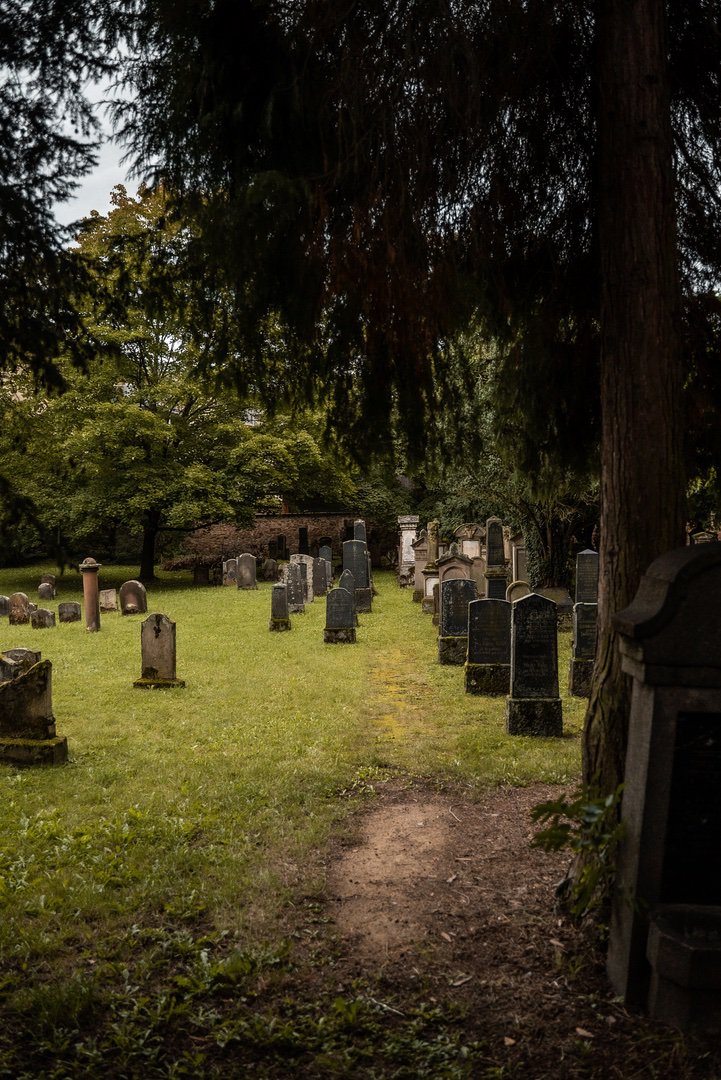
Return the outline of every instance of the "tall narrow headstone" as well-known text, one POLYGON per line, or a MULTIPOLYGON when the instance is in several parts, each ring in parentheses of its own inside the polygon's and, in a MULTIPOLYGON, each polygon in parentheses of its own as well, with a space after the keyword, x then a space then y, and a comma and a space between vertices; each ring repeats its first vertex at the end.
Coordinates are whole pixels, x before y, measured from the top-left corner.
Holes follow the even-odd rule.
POLYGON ((353 605, 353 597, 348 591, 342 588, 331 589, 326 598, 326 625, 324 631, 324 643, 356 643, 356 632, 353 605))
POLYGON ((290 614, 304 614, 305 610, 305 590, 302 577, 303 566, 296 562, 289 562, 285 568, 286 582, 288 589, 288 601, 290 614))
POLYGON ((569 670, 569 692, 573 697, 589 697, 596 648, 597 626, 597 603, 575 603, 573 610, 573 633, 572 654, 569 670))
POLYGON ((365 521, 361 519, 356 519, 353 524, 353 538, 367 544, 366 526, 365 521))
POLYGON ((324 558, 318 557, 313 560, 313 590, 314 596, 325 597, 327 590, 327 564, 324 558))
POLYGON ((437 563, 439 557, 440 535, 440 522, 435 519, 427 523, 427 562, 422 570, 423 584, 423 592, 421 600, 422 613, 433 614, 433 586, 440 582, 437 563))
POLYGON ((415 539, 418 525, 420 518, 416 515, 404 515, 398 517, 398 525, 400 533, 398 555, 398 579, 400 587, 408 587, 413 585, 415 564, 413 541, 415 539))
POLYGON ((339 587, 344 589, 350 593, 353 603, 353 607, 354 625, 359 625, 357 611, 355 604, 355 583, 352 572, 349 570, 344 570, 340 576, 339 581, 339 587))
POLYGON ((121 612, 122 616, 143 613, 147 613, 147 593, 144 585, 138 580, 132 579, 122 584, 119 591, 119 599, 121 612))
POLYGON ((557 616, 555 603, 533 592, 511 606, 511 685, 510 696, 507 700, 507 733, 515 735, 562 736, 562 708, 558 686, 557 616))
POLYGON ((30 620, 29 598, 24 592, 17 592, 10 595, 8 599, 8 605, 9 625, 21 625, 28 624, 30 620))
POLYGON ((370 585, 368 567, 367 550, 365 542, 361 540, 351 540, 343 542, 343 570, 349 569, 353 575, 355 586, 355 605, 357 613, 369 613, 372 609, 372 593, 370 585))
POLYGON ((238 589, 253 590, 257 589, 257 565, 255 556, 249 553, 242 553, 237 560, 237 585, 238 589))
POLYGON ((510 688, 511 621, 511 602, 504 600, 483 598, 469 603, 468 634, 468 649, 465 667, 465 689, 467 693, 487 695, 508 695, 510 688))
POLYGON ((40 653, 19 649, 5 651, 0 660, 0 760, 17 764, 63 764, 67 759, 67 739, 57 735, 55 720, 52 710, 52 663, 40 660, 40 653))
POLYGON ((476 584, 469 578, 453 578, 442 582, 440 586, 440 599, 438 653, 439 663, 461 665, 465 662, 468 644, 468 618, 469 604, 477 599, 476 584))
POLYGON ((291 630, 291 625, 288 592, 288 586, 283 583, 276 583, 271 590, 271 616, 269 624, 269 631, 279 632, 291 630))
POLYGON ((185 687, 185 682, 176 677, 176 624, 163 614, 155 613, 148 616, 141 626, 141 678, 133 683, 135 688, 153 688, 160 689, 185 687))
POLYGON ((9 597, 6 595, 0 595, 0 617, 4 617, 8 616, 9 610, 9 597))
POLYGON ((493 599, 505 599, 506 588, 508 584, 502 523, 499 518, 492 517, 487 520, 486 527, 486 567, 485 572, 487 597, 493 599))
POLYGON ((414 563, 414 576, 413 580, 414 586, 413 597, 413 601, 419 603, 423 600, 424 592, 424 583, 423 572, 428 562, 428 548, 427 531, 422 529, 417 538, 411 545, 413 549, 414 563))
POLYGON ((98 632, 100 628, 100 616, 99 597, 98 574, 101 567, 92 557, 88 557, 78 566, 82 576, 86 632, 98 632))
POLYGON ((291 563, 297 563, 302 567, 301 574, 304 586, 304 598, 306 603, 312 603, 314 599, 313 576, 314 558, 307 554, 299 553, 291 555, 291 563))
POLYGON ((585 549, 576 556, 576 566, 575 602, 596 604, 598 599, 599 554, 591 549, 585 549))

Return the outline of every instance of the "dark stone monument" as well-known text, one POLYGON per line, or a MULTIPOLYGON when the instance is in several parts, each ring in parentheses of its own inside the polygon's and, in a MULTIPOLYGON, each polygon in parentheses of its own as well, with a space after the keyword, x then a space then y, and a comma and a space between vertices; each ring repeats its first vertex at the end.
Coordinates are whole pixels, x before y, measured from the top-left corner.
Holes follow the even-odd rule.
POLYGON ((573 641, 569 672, 569 694, 580 697, 589 697, 595 655, 597 631, 597 603, 575 603, 573 610, 573 641))
POLYGON ((29 599, 25 593, 17 592, 10 595, 8 599, 8 605, 9 625, 25 625, 29 623, 30 619, 29 599))
POLYGON ((318 557, 313 560, 313 588, 314 596, 324 596, 327 591, 327 564, 325 559, 318 557))
POLYGON ((300 526, 298 531, 299 535, 298 548, 298 553, 302 555, 309 555, 309 547, 308 528, 304 526, 300 526))
POLYGON ((721 1030, 721 694, 721 545, 714 543, 676 549, 655 560, 648 569, 630 606, 613 617, 619 635, 623 670, 634 679, 621 815, 623 830, 616 860, 617 873, 609 942, 608 972, 615 990, 630 1007, 646 1007, 654 1018, 685 1028, 698 1028, 717 1033, 721 1030))
POLYGON ((487 520, 486 527, 486 566, 484 575, 486 580, 486 596, 490 599, 505 599, 508 584, 502 523, 500 519, 492 517, 487 520))
POLYGON ((597 552, 591 549, 585 549, 576 556, 575 602, 596 604, 598 600, 598 588, 599 556, 597 552))
POLYGON ((119 599, 121 612, 122 616, 143 613, 147 613, 147 593, 144 585, 140 581, 132 579, 122 584, 119 591, 119 599))
POLYGON ((269 626, 269 631, 279 632, 291 630, 291 625, 288 592, 288 586, 283 583, 276 583, 271 590, 271 615, 269 626))
POLYGON ((353 600, 354 625, 358 627, 359 623, 355 601, 355 583, 352 572, 349 570, 344 570, 340 576, 339 581, 339 587, 347 590, 350 594, 353 600))
POLYGON ((237 585, 238 589, 253 590, 257 589, 257 565, 255 556, 249 553, 242 553, 237 560, 237 585))
POLYGON ((362 541, 365 544, 367 544, 367 538, 365 521, 361 519, 356 519, 353 524, 353 539, 362 541))
POLYGON ((558 687, 557 620, 556 606, 552 601, 536 593, 532 593, 511 605, 511 687, 507 705, 507 733, 515 735, 562 736, 562 707, 558 687))
POLYGON ((355 584, 355 605, 357 613, 369 613, 372 609, 372 592, 369 579, 367 549, 364 541, 355 539, 343 542, 343 569, 352 571, 355 584))
POLYGON ((54 585, 48 582, 41 582, 38 587, 38 600, 45 601, 53 600, 55 597, 55 589, 54 585))
POLYGON ((285 572, 288 591, 288 606, 290 614, 305 614, 305 590, 302 575, 303 565, 296 562, 292 562, 287 564, 285 572))
POLYGON ((232 558, 222 562, 222 585, 228 587, 237 586, 238 582, 238 558, 232 558))
POLYGON ((8 616, 9 610, 9 597, 5 595, 0 595, 0 616, 8 616))
POLYGON ((31 613, 30 620, 32 628, 35 629, 54 628, 56 624, 56 620, 55 613, 50 610, 42 608, 38 608, 31 613))
POLYGON ((324 643, 356 643, 355 617, 354 613, 353 596, 346 590, 342 588, 331 589, 326 596, 326 625, 324 631, 324 643))
POLYGON ((319 557, 324 559, 332 565, 332 549, 330 545, 321 545, 319 549, 319 557))
POLYGON ((468 649, 465 667, 465 689, 467 693, 489 695, 507 695, 510 689, 511 625, 511 603, 505 600, 485 598, 471 601, 468 610, 468 649))
POLYGON ((185 682, 176 677, 176 624, 163 614, 155 613, 148 616, 141 626, 141 678, 133 683, 135 688, 156 689, 181 688, 185 686, 185 682))
POLYGON ((262 580, 269 582, 278 582, 279 569, 277 561, 273 558, 269 557, 262 562, 261 571, 262 580))
POLYGON ((438 653, 439 663, 461 665, 465 662, 468 645, 468 630, 469 604, 477 599, 476 583, 469 578, 453 578, 443 581, 440 587, 440 599, 438 653))
POLYGON ((75 601, 68 601, 59 603, 58 609, 59 621, 65 623, 80 621, 82 616, 80 603, 75 601))
POLYGON ((51 684, 52 666, 50 661, 42 661, 39 653, 32 650, 17 649, 4 652, 0 661, 0 760, 15 764, 63 764, 67 759, 67 739, 57 735, 55 721, 52 711, 51 684))

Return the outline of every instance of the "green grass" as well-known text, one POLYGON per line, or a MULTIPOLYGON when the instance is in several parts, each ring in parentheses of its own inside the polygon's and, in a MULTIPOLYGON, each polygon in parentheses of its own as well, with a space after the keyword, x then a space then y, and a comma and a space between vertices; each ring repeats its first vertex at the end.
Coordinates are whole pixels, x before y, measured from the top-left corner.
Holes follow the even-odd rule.
MULTIPOLYGON (((59 735, 67 735, 71 761, 64 767, 20 770, 0 765, 0 906, 0 986, 3 992, 0 1076, 173 1076, 222 1075, 222 1041, 267 1042, 281 1019, 259 1016, 253 996, 258 979, 283 982, 291 960, 283 929, 285 914, 322 888, 322 860, 317 855, 374 779, 401 774, 464 785, 469 796, 490 784, 563 783, 578 778, 584 702, 565 697, 563 739, 510 738, 504 734, 504 700, 465 696, 462 668, 440 666, 436 661, 435 628, 389 574, 378 574, 373 615, 362 616, 356 646, 323 645, 324 601, 308 605, 289 633, 269 633, 270 584, 253 591, 193 587, 180 575, 165 574, 149 590, 149 612, 163 612, 177 623, 178 674, 187 688, 148 692, 131 686, 140 673, 140 616, 103 615, 101 632, 89 635, 81 622, 43 631, 5 626, 3 647, 34 647, 53 663, 53 702, 59 735)), ((24 590, 33 600, 43 566, 0 572, 0 591, 24 590)), ((338 1058, 332 1035, 349 1022, 340 1004, 322 1010, 329 1054, 338 1058)), ((59 580, 57 601, 81 598, 80 574, 71 571, 59 580)), ((131 567, 103 567, 100 588, 117 586, 135 573, 131 567)), ((561 636, 560 685, 566 687, 570 635, 561 636)), ((316 1025, 320 1017, 296 1011, 288 1025, 316 1025)), ((433 1023, 429 1041, 451 1037, 433 1023)))

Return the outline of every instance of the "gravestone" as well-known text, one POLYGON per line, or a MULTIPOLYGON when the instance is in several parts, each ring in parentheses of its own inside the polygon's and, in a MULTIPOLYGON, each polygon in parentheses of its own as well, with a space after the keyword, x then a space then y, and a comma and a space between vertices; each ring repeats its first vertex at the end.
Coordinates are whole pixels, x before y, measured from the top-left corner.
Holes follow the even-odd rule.
POLYGON ((414 561, 414 578, 413 576, 414 589, 412 598, 414 602, 421 602, 424 595, 424 584, 423 571, 427 564, 428 546, 427 533, 424 528, 419 534, 417 539, 412 542, 414 561))
POLYGON ((52 666, 49 660, 42 661, 39 652, 17 649, 4 652, 0 664, 0 761, 23 765, 40 764, 63 764, 67 759, 67 739, 57 735, 55 720, 52 711, 52 666))
POLYGON ((469 604, 477 599, 476 584, 469 578, 453 578, 440 583, 440 602, 438 652, 439 663, 461 665, 465 662, 468 645, 468 628, 469 604))
POLYGON ((485 572, 486 572, 486 564, 484 555, 472 557, 470 575, 472 580, 476 581, 477 591, 479 598, 486 596, 486 590, 487 584, 485 572))
POLYGON ((277 561, 273 558, 269 557, 263 561, 261 568, 261 575, 263 580, 267 582, 278 582, 279 569, 277 561))
POLYGON ((30 616, 34 612, 38 610, 38 605, 32 602, 28 602, 28 609, 30 616))
POLYGON ((355 582, 351 570, 344 570, 340 576, 339 581, 339 587, 344 589, 350 593, 353 603, 354 625, 359 626, 358 614, 355 604, 355 582))
POLYGON ((354 605, 352 593, 342 588, 331 589, 326 596, 326 625, 324 631, 324 643, 356 643, 356 635, 354 605))
POLYGON ((596 604, 598 599, 599 554, 591 549, 585 549, 576 556, 575 602, 596 604))
POLYGON ((432 622, 434 626, 438 627, 440 623, 440 583, 437 579, 433 585, 433 601, 432 622))
POLYGON ((41 575, 40 584, 51 584, 54 590, 56 588, 57 580, 56 575, 49 573, 45 573, 41 575))
POLYGON ((80 603, 75 601, 66 601, 59 604, 58 609, 59 621, 62 623, 68 623, 80 621, 82 616, 80 603))
POLYGON ((596 649, 597 625, 597 603, 575 603, 573 610, 573 634, 572 653, 569 669, 569 692, 573 697, 589 697, 596 649))
POLYGON ((0 595, 0 616, 5 617, 9 614, 9 597, 5 595, 0 595))
POLYGON ((507 695, 510 689, 511 617, 511 602, 504 600, 484 598, 472 601, 469 605, 468 630, 468 648, 465 666, 465 691, 470 694, 489 695, 507 695))
POLYGON ((164 614, 155 613, 149 615, 141 625, 141 677, 133 683, 134 688, 154 689, 185 688, 185 681, 176 677, 176 624, 164 614))
POLYGON ((512 548, 512 572, 514 580, 528 580, 528 569, 527 550, 525 544, 514 544, 512 548))
POLYGON ((343 542, 343 570, 348 569, 353 575, 355 586, 355 608, 357 613, 370 613, 372 609, 372 592, 369 578, 367 549, 364 541, 355 539, 343 542))
POLYGON ((147 613, 147 593, 144 585, 139 581, 133 579, 122 584, 119 591, 119 601, 122 616, 143 613, 147 613))
POLYGON ((531 593, 531 589, 528 582, 519 580, 509 584, 506 590, 505 599, 512 603, 531 593))
POLYGON ((38 600, 45 601, 53 600, 55 597, 55 586, 49 582, 41 582, 38 587, 38 600))
POLYGON ((100 566, 93 557, 87 557, 79 565, 83 586, 83 598, 85 613, 85 624, 87 632, 99 632, 101 627, 99 600, 99 586, 98 582, 100 566))
POLYGON ((301 573, 304 589, 304 598, 306 603, 311 603, 314 601, 313 574, 314 561, 313 557, 307 554, 299 553, 291 555, 290 559, 291 563, 296 563, 302 567, 301 573))
POLYGON ((238 558, 231 558, 222 562, 222 582, 223 586, 232 587, 238 584, 238 558))
POLYGON ((117 590, 113 588, 109 589, 99 590, 99 606, 102 613, 112 612, 118 610, 117 601, 117 590))
POLYGON ((237 588, 247 590, 253 590, 257 589, 257 568, 256 559, 251 553, 242 553, 237 560, 237 588))
POLYGON ((427 564, 422 568, 423 588, 421 603, 423 613, 433 613, 433 586, 440 581, 437 566, 439 555, 440 539, 439 534, 440 522, 436 518, 427 524, 427 564))
POLYGON ((327 591, 327 561, 319 556, 313 560, 313 570, 312 579, 314 596, 325 596, 327 591))
POLYGON ((29 600, 26 594, 21 592, 17 592, 10 595, 8 599, 8 607, 9 625, 24 625, 29 623, 30 619, 30 611, 29 600))
POLYGON ((513 735, 562 736, 562 708, 558 686, 557 617, 555 603, 535 592, 511 604, 511 680, 510 695, 507 701, 507 733, 513 735))
POLYGON ((56 624, 56 620, 55 613, 50 610, 42 608, 38 608, 31 613, 30 620, 32 628, 35 629, 54 628, 56 624))
POLYGON ((491 517, 486 522, 486 567, 485 571, 486 585, 486 597, 493 599, 505 599, 508 582, 506 565, 502 521, 498 518, 491 517))
POLYGON ((397 518, 400 535, 398 551, 398 581, 400 587, 409 587, 413 585, 415 562, 413 543, 416 536, 419 519, 418 515, 402 515, 397 518))
POLYGON ((437 559, 438 577, 441 587, 446 580, 454 578, 471 579, 472 559, 460 552, 457 544, 452 542, 448 552, 437 559))
POLYGON ((276 583, 271 590, 271 615, 269 625, 269 631, 280 632, 291 630, 291 625, 288 592, 288 586, 283 583, 276 583))
POLYGON ((332 565, 332 549, 330 545, 321 545, 319 549, 319 557, 324 559, 332 565))
POLYGON ((303 566, 296 562, 289 562, 285 568, 286 582, 288 590, 288 605, 290 614, 305 614, 305 590, 302 577, 303 566))
POLYGON ((465 555, 471 559, 478 558, 481 554, 481 549, 482 531, 481 526, 476 523, 465 523, 455 529, 453 534, 459 548, 461 554, 465 555))
POLYGON ((658 558, 648 568, 630 605, 612 618, 619 637, 623 671, 633 679, 628 744, 621 811, 622 834, 615 860, 616 871, 607 965, 614 991, 632 1008, 647 1008, 654 1018, 685 1028, 700 1028, 716 1033, 721 1029, 721 709, 721 621, 718 616, 721 593, 721 544, 682 546, 658 558))
POLYGON ((353 526, 353 539, 360 541, 367 545, 366 525, 364 520, 359 519, 354 521, 353 526))

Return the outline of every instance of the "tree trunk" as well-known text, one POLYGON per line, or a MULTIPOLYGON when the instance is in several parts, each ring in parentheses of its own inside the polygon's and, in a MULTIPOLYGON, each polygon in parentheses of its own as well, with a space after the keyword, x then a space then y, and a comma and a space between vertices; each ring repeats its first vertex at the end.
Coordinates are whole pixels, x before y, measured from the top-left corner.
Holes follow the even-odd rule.
POLYGON ((155 549, 157 536, 159 531, 161 515, 159 511, 151 510, 145 513, 139 575, 139 580, 146 583, 154 580, 155 549))
POLYGON ((600 193, 599 238, 601 282, 601 404, 602 410, 599 644, 584 732, 583 779, 605 792, 613 791, 623 778, 630 700, 629 679, 621 673, 617 637, 611 627, 611 616, 630 602, 649 563, 661 553, 685 542, 685 486, 682 449, 682 366, 676 334, 680 307, 675 225, 669 83, 664 0, 600 0, 598 30, 599 56, 599 171, 600 193))

